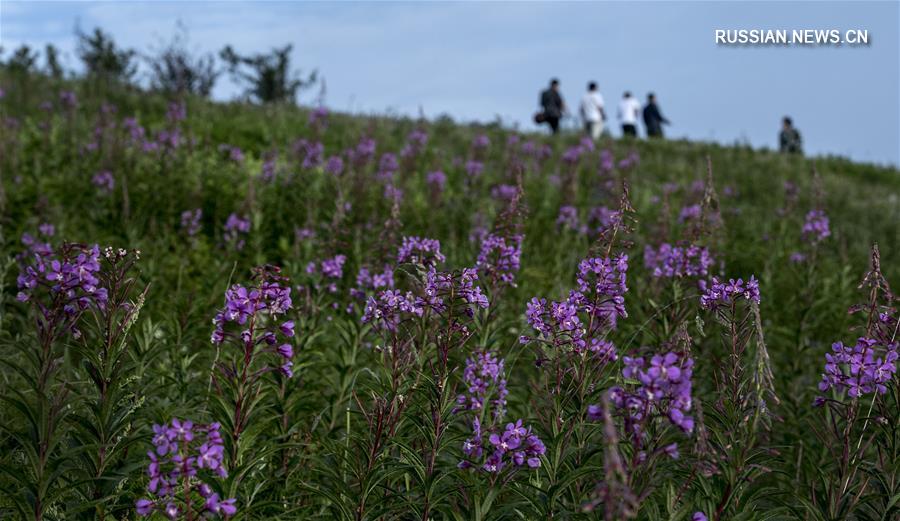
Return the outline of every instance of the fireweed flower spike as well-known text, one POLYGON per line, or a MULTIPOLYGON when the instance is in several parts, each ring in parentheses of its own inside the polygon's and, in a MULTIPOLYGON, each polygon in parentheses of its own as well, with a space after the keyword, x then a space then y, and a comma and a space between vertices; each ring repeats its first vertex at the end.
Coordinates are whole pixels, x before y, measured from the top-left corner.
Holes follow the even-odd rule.
POLYGON ((76 327, 76 322, 81 313, 92 307, 103 308, 108 300, 106 288, 99 287, 100 255, 100 246, 87 247, 71 244, 63 245, 56 253, 48 252, 36 253, 28 260, 23 259, 22 268, 17 278, 18 289, 17 300, 24 302, 33 301, 38 293, 46 292, 50 295, 38 297, 35 302, 43 318, 39 324, 42 334, 49 334, 53 337, 60 335, 65 330, 69 330, 77 339, 82 334, 76 327))
MULTIPOLYGON (((630 385, 613 387, 608 392, 610 403, 614 404, 624 419, 625 430, 638 456, 638 463, 642 461, 648 449, 659 451, 674 459, 679 457, 677 445, 655 446, 656 441, 648 439, 646 435, 651 424, 661 421, 669 423, 688 435, 694 431, 694 419, 689 415, 692 405, 692 377, 693 359, 683 357, 680 353, 670 352, 652 356, 649 361, 642 357, 635 358, 623 356, 625 367, 622 374, 626 380, 634 383, 630 385)), ((588 406, 588 419, 602 420, 602 407, 598 405, 588 406)))
POLYGON ((505 413, 507 390, 504 374, 504 360, 497 357, 495 353, 476 351, 473 356, 467 359, 463 377, 466 387, 466 392, 457 396, 457 406, 453 412, 465 410, 474 411, 480 411, 486 407, 486 401, 490 399, 489 407, 495 417, 500 417, 505 413))
POLYGON ((234 408, 233 412, 222 411, 234 419, 229 426, 231 443, 230 461, 235 463, 239 451, 238 444, 241 435, 249 423, 256 403, 252 398, 258 395, 263 374, 274 373, 290 379, 293 375, 293 350, 289 343, 295 332, 293 322, 287 319, 287 312, 292 309, 291 290, 288 279, 280 274, 279 268, 272 266, 263 266, 254 269, 253 284, 248 286, 235 284, 225 292, 225 306, 213 317, 214 329, 210 341, 218 347, 225 345, 232 346, 233 350, 223 351, 223 360, 217 361, 217 372, 212 376, 220 393, 225 389, 232 390, 234 394, 228 396, 234 408))
POLYGON ((410 237, 403 237, 401 245, 397 253, 397 263, 400 264, 408 263, 419 264, 426 266, 436 266, 446 261, 446 259, 440 250, 440 242, 433 239, 412 236, 410 237))
POLYGON ((518 234, 505 238, 489 233, 482 240, 481 247, 476 264, 476 268, 482 278, 489 281, 515 287, 515 276, 520 267, 521 249, 523 237, 518 234))
POLYGON ((213 321, 215 327, 211 339, 212 343, 218 346, 229 340, 241 347, 249 366, 252 365, 256 354, 267 352, 277 356, 269 366, 270 370, 280 370, 285 373, 289 372, 293 350, 282 347, 274 348, 280 342, 285 342, 294 335, 293 321, 286 320, 286 312, 292 308, 291 291, 287 278, 280 275, 277 267, 265 266, 255 269, 255 285, 248 288, 239 284, 234 285, 225 292, 225 307, 217 313, 213 321), (240 332, 228 330, 233 326, 244 327, 240 332))
POLYGON ((806 215, 804 224, 802 228, 802 234, 805 240, 813 244, 816 244, 825 240, 831 235, 828 218, 824 211, 820 210, 812 210, 806 215))
POLYGON ((538 334, 536 338, 525 336, 520 337, 520 343, 527 344, 535 340, 552 348, 550 356, 555 356, 555 349, 562 348, 571 349, 576 355, 586 351, 605 362, 616 360, 617 356, 614 345, 605 339, 606 335, 616 328, 617 320, 628 316, 624 305, 624 295, 627 291, 626 278, 628 256, 622 255, 614 258, 591 258, 581 261, 576 279, 579 288, 570 291, 568 298, 564 301, 548 303, 546 299, 534 297, 526 306, 525 316, 528 323, 538 334))
POLYGON ((851 397, 856 398, 875 393, 882 395, 886 393, 890 383, 897 371, 896 363, 898 359, 898 343, 882 345, 875 339, 860 337, 854 346, 846 346, 841 342, 837 342, 832 345, 832 352, 825 355, 825 371, 819 384, 819 390, 823 392, 830 390, 845 392, 851 397))
POLYGON ((474 316, 475 308, 487 308, 489 303, 480 286, 474 285, 479 278, 476 270, 472 268, 467 268, 454 272, 439 272, 432 266, 425 276, 423 303, 434 312, 443 313, 450 306, 461 304, 466 315, 470 317, 474 316))
POLYGON ((238 251, 242 250, 245 244, 245 236, 249 233, 251 225, 249 218, 232 213, 229 216, 225 224, 223 238, 226 245, 232 249, 238 251))
POLYGON ((740 299, 744 299, 758 304, 760 300, 759 284, 756 278, 752 275, 746 283, 741 279, 730 279, 727 283, 721 282, 714 276, 710 282, 700 280, 699 284, 702 294, 700 300, 701 307, 705 309, 714 310, 727 306, 740 299))
POLYGON ((97 187, 99 192, 104 195, 108 195, 112 193, 115 187, 115 180, 112 173, 109 171, 100 171, 93 176, 92 183, 97 187))
POLYGON ((189 237, 194 237, 199 231, 201 226, 200 222, 203 214, 202 209, 198 208, 193 210, 185 210, 181 215, 181 230, 189 237))
POLYGON ((462 444, 463 460, 457 465, 461 469, 475 469, 492 474, 521 467, 536 468, 541 466, 541 457, 546 451, 544 444, 521 419, 503 426, 502 421, 505 412, 507 389, 503 373, 504 361, 493 353, 479 351, 468 359, 464 375, 467 392, 458 396, 455 413, 472 417, 472 434, 462 444))
POLYGON ((657 250, 649 245, 645 247, 644 256, 645 266, 652 271, 654 277, 678 278, 683 277, 707 276, 709 268, 714 262, 707 249, 696 245, 678 246, 673 246, 667 243, 662 243, 657 250))
POLYGON ((147 469, 149 480, 147 488, 150 497, 136 500, 135 507, 138 516, 146 517, 157 511, 169 519, 202 517, 207 518, 219 517, 228 518, 236 513, 236 498, 222 500, 206 481, 210 477, 225 478, 228 474, 223 461, 224 447, 219 424, 197 425, 188 420, 173 419, 169 424, 153 425, 153 449, 146 454, 150 462, 147 469))
POLYGON ((373 297, 368 298, 361 322, 372 324, 374 329, 395 332, 402 321, 407 318, 421 316, 425 312, 421 301, 410 292, 404 294, 398 290, 385 290, 380 293, 377 298, 373 297))
POLYGON ((502 431, 498 430, 488 436, 488 443, 484 444, 484 432, 476 417, 473 423, 473 435, 463 442, 463 453, 467 458, 459 463, 458 467, 462 469, 479 469, 485 472, 496 474, 506 469, 513 469, 520 467, 537 468, 541 466, 540 456, 544 455, 546 451, 544 444, 537 435, 533 433, 530 427, 525 427, 521 419, 513 423, 508 423, 502 431), (489 452, 488 456, 481 461, 483 455, 489 452))

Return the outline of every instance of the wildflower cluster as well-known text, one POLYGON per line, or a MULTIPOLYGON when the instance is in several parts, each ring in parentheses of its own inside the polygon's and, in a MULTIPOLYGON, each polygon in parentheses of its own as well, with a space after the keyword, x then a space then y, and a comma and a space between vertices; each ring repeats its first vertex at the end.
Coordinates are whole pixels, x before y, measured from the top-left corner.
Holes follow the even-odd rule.
POLYGON ((392 332, 396 332, 401 322, 406 318, 423 316, 424 308, 420 300, 410 292, 403 293, 398 290, 383 290, 377 297, 369 297, 362 318, 362 322, 371 324, 377 330, 392 332))
POLYGON ((715 310, 725 306, 728 306, 742 298, 758 304, 760 301, 760 295, 758 281, 753 275, 746 283, 741 279, 729 279, 728 283, 720 282, 715 276, 709 283, 703 280, 699 281, 700 290, 703 292, 700 299, 701 306, 705 309, 715 310))
POLYGON ((493 282, 498 282, 515 287, 515 277, 520 267, 521 251, 523 236, 519 234, 506 238, 490 233, 482 238, 481 248, 476 263, 476 268, 482 277, 493 282))
POLYGON ((227 219, 224 228, 224 240, 227 245, 237 251, 242 250, 245 244, 245 236, 249 233, 251 224, 248 218, 231 213, 227 219))
POLYGON ((112 173, 109 171, 104 170, 97 173, 92 177, 92 182, 98 189, 101 194, 107 195, 113 192, 115 185, 115 180, 112 173))
POLYGON ((847 393, 850 397, 857 398, 871 393, 885 394, 891 381, 897 370, 896 363, 899 357, 897 343, 884 345, 871 338, 860 337, 854 346, 848 346, 839 341, 832 345, 832 352, 825 355, 826 360, 825 371, 819 384, 819 390, 824 392, 830 390, 847 393))
POLYGON ((17 278, 18 293, 16 298, 21 302, 33 302, 40 311, 44 320, 38 325, 43 331, 49 332, 59 325, 63 325, 77 338, 82 334, 74 325, 81 313, 91 308, 102 308, 106 305, 108 298, 107 288, 100 287, 99 273, 101 269, 100 260, 100 248, 96 245, 89 247, 73 244, 65 244, 55 252, 41 248, 26 261, 23 257, 21 270, 17 278))
POLYGON ((335 177, 340 176, 344 169, 344 163, 343 159, 339 156, 330 156, 326 161, 324 167, 325 172, 335 177))
POLYGON ((481 463, 480 468, 486 472, 496 474, 508 467, 522 467, 537 468, 541 466, 541 457, 546 451, 545 446, 538 436, 532 432, 531 428, 523 426, 523 422, 520 418, 514 423, 508 423, 503 431, 490 434, 488 440, 489 445, 484 444, 480 423, 476 420, 474 424, 473 436, 465 440, 462 451, 467 458, 459 463, 460 468, 475 468, 485 452, 492 451, 481 463))
MULTIPOLYGON (((605 361, 616 360, 615 346, 604 339, 605 334, 616 327, 618 318, 627 316, 624 304, 624 296, 626 289, 627 254, 613 258, 588 258, 580 263, 577 279, 578 289, 570 291, 567 300, 548 303, 546 299, 534 297, 526 306, 526 319, 529 325, 539 333, 538 340, 557 348, 569 345, 577 353, 588 351, 605 361), (584 315, 583 321, 579 313, 584 315)), ((525 344, 531 341, 531 337, 524 336, 519 340, 525 344)))
POLYGON ((702 214, 702 207, 698 203, 693 205, 689 205, 682 208, 679 214, 679 222, 685 222, 699 219, 702 214))
POLYGON ((488 351, 476 351, 471 357, 467 358, 463 376, 467 393, 458 394, 456 411, 466 410, 471 411, 479 411, 485 408, 486 402, 490 399, 490 407, 494 416, 502 416, 506 409, 506 397, 508 393, 504 372, 504 360, 497 357, 495 353, 488 351))
MULTIPOLYGON (((643 451, 647 443, 647 426, 656 420, 663 418, 687 434, 693 433, 694 419, 688 414, 692 406, 692 374, 693 360, 675 352, 669 352, 661 355, 654 355, 648 363, 643 357, 623 357, 625 367, 622 374, 627 380, 635 381, 636 385, 629 388, 618 386, 611 388, 608 393, 610 401, 623 414, 626 432, 631 436, 632 442, 638 450, 643 451)), ((598 421, 602 416, 602 406, 592 404, 588 409, 588 418, 598 421)), ((669 445, 662 449, 671 457, 677 458, 677 445, 669 445)))
POLYGON ((329 113, 327 107, 322 106, 318 106, 309 112, 308 121, 309 125, 317 128, 324 129, 327 125, 329 113))
POLYGON ((218 150, 230 161, 239 164, 243 163, 244 159, 244 154, 242 150, 238 147, 227 144, 219 144, 218 150))
POLYGON ((806 215, 804 224, 802 228, 802 235, 810 243, 815 244, 823 241, 831 235, 828 218, 824 211, 820 210, 812 210, 806 215))
POLYGON ((565 205, 560 207, 556 223, 558 227, 575 231, 581 231, 581 227, 577 209, 573 206, 569 205, 565 205))
POLYGON ((277 268, 267 266, 256 269, 255 285, 248 288, 239 284, 234 285, 225 292, 225 307, 215 315, 213 322, 215 327, 210 341, 217 346, 229 339, 242 348, 247 365, 252 364, 253 357, 263 345, 262 352, 271 353, 277 356, 279 361, 274 366, 260 371, 276 369, 289 378, 293 376, 292 366, 293 348, 288 339, 294 336, 294 322, 286 319, 285 315, 292 307, 290 288, 285 277, 280 276, 277 268), (229 324, 244 327, 240 332, 227 331, 229 324))
POLYGON ((426 177, 426 182, 438 192, 442 192, 445 188, 447 180, 447 176, 443 171, 437 170, 428 173, 426 177))
POLYGON ((397 254, 397 263, 400 264, 408 263, 419 264, 427 266, 434 266, 445 261, 445 257, 440 250, 440 242, 437 240, 412 236, 410 237, 403 237, 402 242, 397 254))
POLYGON ((469 178, 476 178, 481 176, 484 171, 484 163, 480 161, 474 160, 470 160, 466 162, 465 167, 466 172, 469 178))
POLYGON ((476 269, 470 268, 464 268, 457 272, 439 272, 432 266, 425 277, 423 302, 436 313, 442 313, 450 306, 459 303, 463 304, 465 313, 469 316, 473 316, 475 307, 487 308, 489 303, 481 288, 474 283, 479 279, 476 269))
POLYGON ((615 329, 618 318, 626 318, 627 314, 624 304, 624 295, 628 290, 626 283, 626 274, 628 267, 628 255, 622 255, 612 258, 589 258, 581 261, 576 281, 579 289, 570 293, 569 300, 578 305, 589 314, 604 320, 609 329, 615 329))
POLYGON ((645 266, 652 271, 654 277, 679 278, 684 277, 707 276, 709 268, 714 261, 706 248, 694 245, 680 246, 673 246, 667 243, 663 243, 656 249, 649 245, 645 247, 644 256, 645 266))
POLYGON ((322 278, 327 282, 326 288, 329 293, 337 293, 338 289, 337 282, 343 278, 343 267, 346 262, 347 258, 344 254, 339 254, 333 257, 325 259, 318 264, 314 262, 307 263, 305 271, 309 275, 321 274, 322 278))
POLYGON ((356 280, 357 284, 360 288, 369 288, 378 289, 383 287, 394 288, 394 281, 393 268, 387 263, 381 273, 372 273, 368 268, 364 267, 359 269, 356 280))
POLYGON ((588 216, 588 227, 590 232, 591 228, 597 234, 602 234, 614 227, 622 224, 622 212, 619 210, 613 210, 604 206, 599 206, 590 209, 588 216))
POLYGON ((189 237, 193 237, 200 231, 202 215, 203 215, 202 209, 198 208, 193 210, 186 210, 182 212, 180 222, 182 231, 189 237))
POLYGON ((417 128, 410 132, 407 137, 407 141, 403 148, 401 149, 400 156, 405 159, 415 157, 421 154, 427 145, 428 139, 428 135, 425 130, 417 128))
POLYGON ((147 471, 150 480, 147 489, 151 497, 139 499, 135 504, 138 515, 149 516, 155 511, 170 519, 202 517, 230 517, 236 513, 236 499, 222 499, 202 477, 201 472, 221 477, 228 477, 223 461, 224 447, 219 424, 197 425, 188 420, 173 419, 170 423, 153 426, 154 435, 152 441, 155 448, 146 454, 150 460, 147 471))
POLYGON ((16 257, 20 261, 33 258, 36 255, 40 257, 45 257, 52 254, 53 249, 48 240, 55 235, 55 228, 52 224, 44 223, 39 226, 37 238, 27 232, 22 234, 21 238, 21 242, 26 249, 16 257))

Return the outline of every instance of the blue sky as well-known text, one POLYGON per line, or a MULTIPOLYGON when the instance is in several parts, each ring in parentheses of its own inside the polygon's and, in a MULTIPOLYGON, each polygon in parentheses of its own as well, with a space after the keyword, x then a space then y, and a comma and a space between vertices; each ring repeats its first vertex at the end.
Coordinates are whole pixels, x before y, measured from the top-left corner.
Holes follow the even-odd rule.
MULTIPOLYGON (((459 120, 488 121, 498 117, 531 131, 538 92, 552 75, 561 78, 564 97, 574 107, 588 80, 595 79, 610 106, 628 89, 642 98, 650 90, 656 92, 665 115, 672 121, 669 136, 774 147, 781 116, 790 114, 802 132, 808 153, 841 155, 868 162, 900 165, 900 2, 545 2, 390 3, 380 2, 19 2, 0 0, 0 42, 8 50, 24 43, 40 46, 51 41, 66 52, 70 66, 76 68, 74 27, 104 27, 120 44, 145 51, 172 36, 178 19, 188 28, 191 48, 216 52, 229 42, 240 52, 260 51, 293 42, 296 66, 306 71, 315 67, 327 82, 326 104, 336 110, 416 115, 420 108, 430 117, 445 113, 459 120), (714 30, 729 29, 866 29, 871 40, 868 46, 723 47, 715 45, 714 30)), ((239 90, 225 77, 213 94, 227 100, 239 90)))

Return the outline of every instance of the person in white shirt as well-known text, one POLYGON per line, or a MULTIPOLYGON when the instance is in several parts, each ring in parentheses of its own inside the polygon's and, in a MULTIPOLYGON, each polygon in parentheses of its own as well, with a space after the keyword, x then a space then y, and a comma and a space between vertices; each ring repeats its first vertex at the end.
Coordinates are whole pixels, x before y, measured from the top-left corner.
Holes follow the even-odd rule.
POLYGON ((604 103, 602 95, 598 91, 596 82, 591 81, 588 85, 588 90, 582 98, 580 110, 584 123, 585 132, 595 141, 599 138, 603 130, 604 122, 606 118, 604 107, 604 103))
POLYGON ((618 107, 618 117, 622 125, 623 136, 637 137, 637 124, 641 111, 641 104, 636 99, 632 97, 630 92, 626 91, 618 107))

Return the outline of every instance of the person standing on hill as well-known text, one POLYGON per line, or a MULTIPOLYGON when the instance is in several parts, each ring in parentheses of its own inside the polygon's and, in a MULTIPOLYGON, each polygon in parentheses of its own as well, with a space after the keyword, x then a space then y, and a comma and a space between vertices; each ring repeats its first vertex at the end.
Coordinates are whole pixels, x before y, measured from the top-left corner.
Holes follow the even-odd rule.
POLYGON ((639 116, 641 112, 641 105, 636 99, 632 97, 630 92, 626 90, 618 107, 618 117, 621 123, 622 127, 623 136, 637 137, 637 124, 639 116))
POLYGON ((663 124, 669 124, 669 122, 662 114, 656 102, 655 95, 649 92, 647 103, 643 109, 643 118, 647 134, 649 138, 663 138, 663 124))
POLYGON ((540 104, 543 112, 539 114, 542 118, 550 127, 551 131, 554 135, 558 133, 560 120, 565 110, 565 104, 559 92, 559 82, 556 78, 552 78, 550 83, 550 87, 542 92, 540 96, 540 104))
POLYGON ((588 85, 587 93, 583 96, 580 109, 581 115, 584 121, 585 131, 595 142, 601 135, 606 117, 604 109, 604 103, 602 95, 599 93, 596 82, 591 81, 588 85))
POLYGON ((793 125, 790 117, 785 116, 783 119, 782 129, 779 136, 780 153, 797 154, 802 154, 802 139, 800 133, 793 125))

